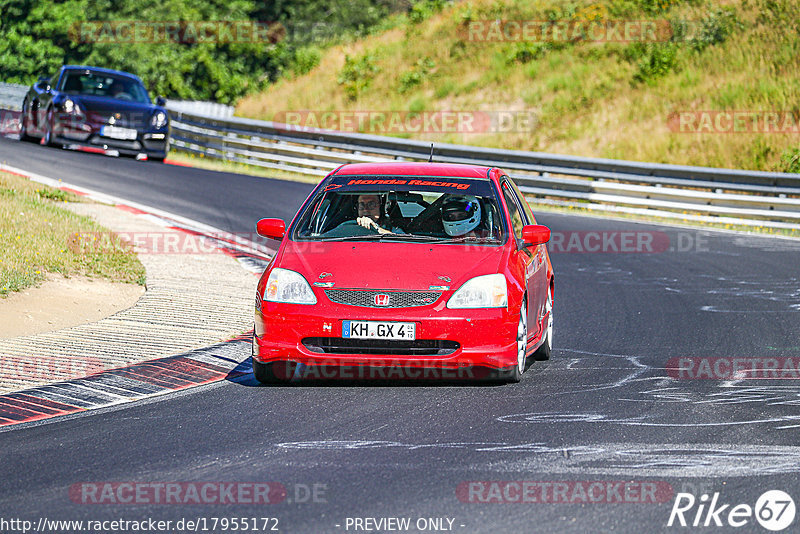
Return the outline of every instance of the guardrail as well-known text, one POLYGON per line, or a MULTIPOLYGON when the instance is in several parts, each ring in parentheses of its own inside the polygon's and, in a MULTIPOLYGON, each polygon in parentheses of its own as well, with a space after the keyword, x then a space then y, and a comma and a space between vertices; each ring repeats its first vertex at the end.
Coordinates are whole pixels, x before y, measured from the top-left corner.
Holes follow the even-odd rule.
POLYGON ((221 118, 232 118, 235 108, 232 106, 206 101, 192 101, 168 100, 166 106, 172 111, 177 111, 200 115, 208 117, 221 118))
MULTIPOLYGON (((796 174, 670 165, 446 144, 435 144, 434 161, 498 166, 510 173, 524 193, 537 203, 579 207, 596 210, 742 225, 800 229, 800 175, 796 174)), ((427 161, 430 154, 430 142, 373 135, 330 131, 234 117, 217 118, 171 108, 173 148, 208 157, 321 177, 343 163, 396 160, 427 161)))

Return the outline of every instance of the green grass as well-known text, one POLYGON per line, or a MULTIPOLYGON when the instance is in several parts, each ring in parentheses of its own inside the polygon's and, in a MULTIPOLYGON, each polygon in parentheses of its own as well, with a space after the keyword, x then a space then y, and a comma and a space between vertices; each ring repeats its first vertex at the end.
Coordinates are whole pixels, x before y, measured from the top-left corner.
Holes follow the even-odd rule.
POLYGON ((105 278, 115 281, 145 285, 145 271, 133 252, 126 251, 126 247, 107 230, 90 219, 73 213, 61 206, 67 203, 80 201, 79 197, 63 191, 41 185, 24 178, 0 172, 0 298, 35 285, 45 280, 49 273, 59 273, 66 277, 80 275, 105 278), (92 236, 96 233, 111 239, 107 243, 110 247, 79 247, 81 236, 92 236))

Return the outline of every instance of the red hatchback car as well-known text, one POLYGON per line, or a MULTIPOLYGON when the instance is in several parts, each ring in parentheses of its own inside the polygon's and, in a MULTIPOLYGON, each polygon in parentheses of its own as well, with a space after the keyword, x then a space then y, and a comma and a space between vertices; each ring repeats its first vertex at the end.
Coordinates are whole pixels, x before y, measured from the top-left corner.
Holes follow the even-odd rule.
POLYGON ((480 376, 519 382, 530 358, 549 359, 552 343, 554 274, 545 244, 550 238, 550 229, 537 224, 529 206, 512 180, 499 168, 434 163, 347 164, 330 173, 308 197, 287 229, 281 219, 261 219, 256 226, 260 236, 281 240, 280 247, 257 284, 252 366, 257 379, 263 383, 308 378, 464 378, 480 376))

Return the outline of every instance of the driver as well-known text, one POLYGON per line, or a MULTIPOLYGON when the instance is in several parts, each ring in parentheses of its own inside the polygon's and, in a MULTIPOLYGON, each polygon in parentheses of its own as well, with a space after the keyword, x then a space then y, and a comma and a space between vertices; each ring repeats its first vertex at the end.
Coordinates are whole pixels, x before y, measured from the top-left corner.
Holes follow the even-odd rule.
POLYGON ((383 213, 381 198, 378 194, 363 194, 358 196, 357 205, 358 216, 356 220, 359 225, 368 229, 375 229, 380 234, 388 234, 400 232, 398 228, 390 229, 386 228, 392 228, 391 222, 387 216, 383 213))
POLYGON ((480 224, 482 215, 481 206, 479 200, 474 196, 451 196, 442 203, 441 211, 444 230, 450 237, 482 237, 476 229, 480 224))
POLYGON ((114 80, 111 86, 111 91, 110 92, 113 98, 119 98, 130 97, 125 90, 125 85, 119 80, 114 80))

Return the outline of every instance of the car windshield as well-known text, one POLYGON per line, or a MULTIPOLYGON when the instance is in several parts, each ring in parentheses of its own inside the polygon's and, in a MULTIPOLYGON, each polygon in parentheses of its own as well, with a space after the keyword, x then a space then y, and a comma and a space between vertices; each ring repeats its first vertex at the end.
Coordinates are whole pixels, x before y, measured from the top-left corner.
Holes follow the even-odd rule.
POLYGON ((503 242, 505 228, 494 189, 489 181, 460 178, 334 176, 328 179, 315 197, 308 203, 293 231, 294 239, 327 241, 354 240, 394 240, 412 242, 439 242, 443 243, 466 242, 495 245, 503 242))
POLYGON ((90 71, 72 71, 66 73, 62 82, 61 91, 67 94, 99 96, 140 103, 150 103, 150 99, 146 89, 139 81, 134 78, 90 71))

